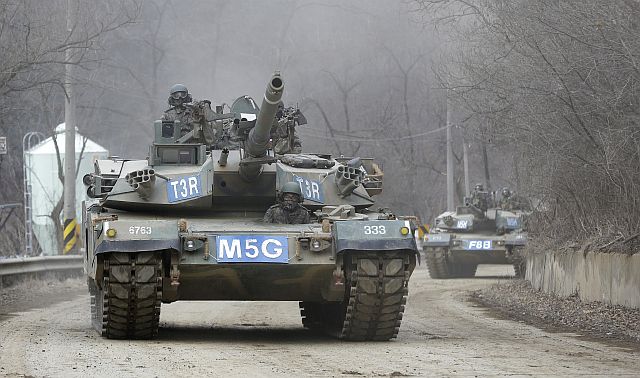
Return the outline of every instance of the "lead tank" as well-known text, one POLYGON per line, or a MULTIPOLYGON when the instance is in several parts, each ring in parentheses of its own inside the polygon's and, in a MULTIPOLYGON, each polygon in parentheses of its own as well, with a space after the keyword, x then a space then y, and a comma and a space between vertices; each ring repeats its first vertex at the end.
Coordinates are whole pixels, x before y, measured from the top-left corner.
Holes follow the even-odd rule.
POLYGON ((89 193, 96 199, 84 204, 83 225, 85 267, 91 299, 92 325, 101 335, 110 338, 154 338, 158 333, 161 304, 184 300, 299 301, 303 326, 349 340, 389 340, 397 336, 408 292, 408 281, 415 266, 417 251, 411 223, 388 212, 371 212, 372 195, 381 192, 382 178, 381 170, 369 159, 334 159, 327 154, 292 154, 275 156, 270 148, 270 130, 285 86, 277 71, 270 80, 260 107, 248 96, 237 98, 228 114, 212 110, 207 103, 199 105, 208 122, 195 126, 188 135, 181 135, 178 123, 155 121, 155 137, 146 160, 111 159, 96 161, 95 172, 85 178, 89 193), (266 224, 262 222, 264 211, 278 201, 278 188, 290 181, 299 182, 304 198, 303 204, 312 214, 310 224, 266 224), (202 142, 213 130, 231 135, 241 148, 213 148, 202 142))

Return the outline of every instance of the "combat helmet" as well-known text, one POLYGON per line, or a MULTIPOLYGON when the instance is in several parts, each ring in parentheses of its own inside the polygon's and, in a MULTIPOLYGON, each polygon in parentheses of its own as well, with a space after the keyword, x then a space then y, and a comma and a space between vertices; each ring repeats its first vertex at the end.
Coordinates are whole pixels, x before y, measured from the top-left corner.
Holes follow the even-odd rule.
POLYGON ((186 86, 182 84, 175 84, 170 88, 168 102, 170 106, 176 106, 193 101, 191 95, 190 95, 186 86))
POLYGON ((299 183, 295 182, 286 182, 282 187, 280 193, 280 199, 282 200, 283 197, 285 193, 289 193, 298 195, 299 201, 302 202, 303 198, 301 189, 299 183))

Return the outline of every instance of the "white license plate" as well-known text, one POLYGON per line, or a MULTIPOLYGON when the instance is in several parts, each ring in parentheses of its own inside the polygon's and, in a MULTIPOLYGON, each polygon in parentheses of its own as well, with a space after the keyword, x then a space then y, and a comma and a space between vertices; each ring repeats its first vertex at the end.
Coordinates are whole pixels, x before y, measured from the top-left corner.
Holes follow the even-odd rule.
POLYGON ((490 240, 469 240, 464 242, 464 249, 467 250, 491 250, 492 248, 492 241, 490 240))
POLYGON ((261 235, 220 235, 216 237, 216 259, 220 263, 288 263, 289 259, 288 246, 288 238, 285 236, 261 235))
POLYGON ((170 203, 181 201, 187 199, 196 198, 202 196, 202 184, 200 175, 193 176, 189 176, 172 179, 167 182, 167 198, 170 203))

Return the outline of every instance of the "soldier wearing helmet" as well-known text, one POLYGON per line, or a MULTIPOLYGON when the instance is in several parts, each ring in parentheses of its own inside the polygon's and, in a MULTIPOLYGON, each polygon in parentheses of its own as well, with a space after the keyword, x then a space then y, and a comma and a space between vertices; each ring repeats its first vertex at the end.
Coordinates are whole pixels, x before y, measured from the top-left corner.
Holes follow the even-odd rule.
POLYGON ((267 223, 294 224, 302 224, 311 222, 308 210, 300 204, 303 200, 302 193, 299 183, 295 182, 287 182, 281 187, 279 198, 279 203, 270 207, 265 213, 263 221, 267 223))
POLYGON ((504 187, 501 192, 500 207, 501 209, 506 210, 514 210, 514 205, 512 195, 513 193, 506 187, 504 187))
POLYGON ((175 84, 170 88, 168 102, 170 108, 165 111, 162 120, 165 121, 179 121, 181 125, 181 135, 184 135, 193 129, 194 118, 192 100, 193 102, 192 96, 190 95, 186 86, 182 84, 175 84))
POLYGON ((488 209, 490 197, 489 199, 489 193, 485 192, 484 189, 483 184, 479 183, 475 185, 474 190, 471 197, 471 205, 484 212, 488 209))
POLYGON ((279 155, 294 153, 294 154, 303 152, 301 142, 296 132, 296 127, 307 123, 306 119, 299 109, 292 107, 285 108, 283 101, 279 101, 278 107, 271 130, 272 143, 274 152, 279 155))

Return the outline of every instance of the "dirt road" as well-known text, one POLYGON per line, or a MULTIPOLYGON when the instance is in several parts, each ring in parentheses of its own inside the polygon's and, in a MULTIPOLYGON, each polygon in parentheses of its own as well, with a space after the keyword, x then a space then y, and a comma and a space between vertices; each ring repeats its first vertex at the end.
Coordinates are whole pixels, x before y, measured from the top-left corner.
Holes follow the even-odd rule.
POLYGON ((509 266, 480 266, 478 273, 483 278, 454 280, 430 280, 424 267, 419 267, 410 281, 409 301, 398 339, 390 342, 344 342, 312 334, 301 327, 297 303, 261 302, 179 302, 162 307, 160 338, 152 341, 113 341, 100 338, 89 326, 89 295, 81 295, 67 301, 0 318, 0 376, 109 376, 113 377, 194 376, 261 376, 284 375, 340 376, 357 375, 371 376, 524 375, 607 375, 637 376, 640 369, 640 351, 584 340, 578 335, 549 333, 521 323, 494 318, 485 310, 465 301, 467 291, 492 284, 512 272, 509 266))

